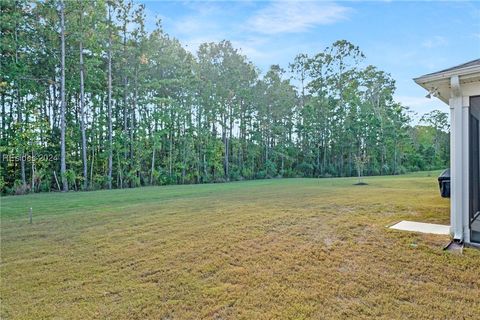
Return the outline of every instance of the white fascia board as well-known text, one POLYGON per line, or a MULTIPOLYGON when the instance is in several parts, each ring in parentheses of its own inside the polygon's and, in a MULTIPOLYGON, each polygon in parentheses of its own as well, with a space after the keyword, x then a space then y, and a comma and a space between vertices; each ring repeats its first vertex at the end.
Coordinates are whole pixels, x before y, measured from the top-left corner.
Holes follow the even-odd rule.
POLYGON ((420 85, 436 81, 440 81, 442 80, 449 81, 452 76, 459 76, 463 80, 474 76, 480 74, 480 65, 471 66, 463 68, 430 75, 427 75, 412 79, 416 82, 416 83, 420 85))
POLYGON ((428 91, 432 90, 432 88, 437 88, 439 92, 438 98, 445 103, 449 105, 450 91, 450 81, 452 77, 458 76, 462 87, 465 85, 469 87, 472 85, 464 83, 465 80, 471 80, 475 81, 480 78, 480 66, 472 66, 464 68, 436 74, 423 76, 418 78, 413 79, 416 83, 428 91))

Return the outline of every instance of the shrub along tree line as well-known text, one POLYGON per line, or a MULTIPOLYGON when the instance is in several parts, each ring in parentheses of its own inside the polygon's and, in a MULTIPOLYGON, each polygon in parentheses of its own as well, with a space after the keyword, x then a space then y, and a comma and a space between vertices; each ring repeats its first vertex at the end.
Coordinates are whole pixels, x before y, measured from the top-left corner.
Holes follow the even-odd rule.
POLYGON ((448 119, 446 114, 436 111, 424 116, 419 125, 413 125, 408 108, 394 101, 395 82, 389 74, 365 63, 365 57, 358 47, 345 40, 337 41, 316 55, 299 54, 285 70, 274 64, 264 74, 228 41, 201 44, 195 55, 187 51, 179 41, 165 33, 159 21, 153 31, 146 32, 145 6, 122 0, 108 1, 8 0, 2 2, 1 51, 1 187, 4 194, 60 190, 85 190, 171 184, 221 182, 234 180, 285 177, 355 176, 360 166, 364 175, 382 175, 445 167, 449 159, 448 119))

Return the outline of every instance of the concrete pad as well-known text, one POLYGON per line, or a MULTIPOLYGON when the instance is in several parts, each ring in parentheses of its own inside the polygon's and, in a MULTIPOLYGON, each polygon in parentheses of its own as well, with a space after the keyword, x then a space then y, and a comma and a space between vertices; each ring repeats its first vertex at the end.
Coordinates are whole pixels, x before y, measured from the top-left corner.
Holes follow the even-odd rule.
POLYGON ((392 229, 407 231, 425 233, 445 235, 450 235, 450 225, 441 225, 437 224, 425 223, 409 221, 402 221, 390 227, 392 229))

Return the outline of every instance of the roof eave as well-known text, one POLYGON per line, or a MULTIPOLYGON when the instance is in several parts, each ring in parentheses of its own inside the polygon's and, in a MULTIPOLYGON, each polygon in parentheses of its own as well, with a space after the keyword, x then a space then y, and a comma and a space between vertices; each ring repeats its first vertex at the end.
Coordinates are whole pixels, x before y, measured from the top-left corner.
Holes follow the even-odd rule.
POLYGON ((429 74, 413 79, 416 83, 420 85, 423 83, 427 83, 437 81, 445 80, 449 80, 453 76, 457 75, 463 78, 468 78, 468 76, 476 73, 480 73, 480 65, 474 65, 476 66, 471 66, 459 69, 449 71, 440 73, 429 74))
MULTIPOLYGON (((477 77, 480 73, 480 65, 474 65, 476 66, 471 66, 439 73, 429 74, 413 79, 416 83, 425 89, 425 90, 430 91, 435 87, 439 85, 450 85, 450 78, 453 76, 460 76, 460 81, 475 77, 477 77)), ((436 97, 448 105, 449 102, 449 97, 439 95, 436 97)))
MULTIPOLYGON (((414 79, 413 79, 416 83, 422 87, 427 91, 429 92, 433 89, 432 88, 429 84, 430 84, 434 81, 417 81, 422 78, 416 78, 414 79)), ((448 98, 441 95, 439 95, 435 97, 439 99, 443 102, 447 104, 449 104, 448 98)))

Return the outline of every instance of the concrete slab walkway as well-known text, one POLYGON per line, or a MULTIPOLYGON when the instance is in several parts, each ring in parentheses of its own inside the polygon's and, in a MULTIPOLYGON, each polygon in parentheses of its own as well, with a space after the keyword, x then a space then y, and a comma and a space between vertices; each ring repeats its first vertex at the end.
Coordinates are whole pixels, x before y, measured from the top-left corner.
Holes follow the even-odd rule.
POLYGON ((441 225, 437 224, 425 223, 409 221, 402 221, 390 227, 392 229, 415 232, 435 234, 446 235, 450 234, 450 225, 441 225))

